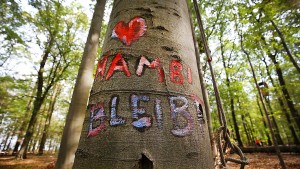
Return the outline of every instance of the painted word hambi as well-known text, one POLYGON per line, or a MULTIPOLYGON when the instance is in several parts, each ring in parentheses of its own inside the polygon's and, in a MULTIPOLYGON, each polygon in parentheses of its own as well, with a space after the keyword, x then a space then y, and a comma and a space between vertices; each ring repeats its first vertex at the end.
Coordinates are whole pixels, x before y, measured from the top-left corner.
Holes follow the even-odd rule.
MULTIPOLYGON (((98 61, 97 70, 96 68, 95 78, 101 77, 99 78, 102 80, 109 80, 116 71, 121 72, 123 72, 125 76, 129 77, 131 76, 131 72, 129 70, 127 62, 125 61, 120 52, 118 52, 114 57, 111 62, 108 68, 106 75, 105 74, 106 67, 108 66, 108 56, 106 55, 100 60, 98 61)), ((138 65, 135 74, 138 76, 142 76, 145 67, 151 69, 156 69, 159 78, 159 82, 165 82, 165 73, 161 62, 159 58, 157 58, 153 61, 149 61, 146 57, 142 56, 137 60, 138 65)), ((177 60, 171 60, 169 64, 169 71, 170 81, 176 84, 182 84, 184 83, 183 66, 181 62, 177 60)), ((188 65, 186 70, 187 78, 186 76, 188 84, 192 84, 192 73, 191 69, 188 65)))

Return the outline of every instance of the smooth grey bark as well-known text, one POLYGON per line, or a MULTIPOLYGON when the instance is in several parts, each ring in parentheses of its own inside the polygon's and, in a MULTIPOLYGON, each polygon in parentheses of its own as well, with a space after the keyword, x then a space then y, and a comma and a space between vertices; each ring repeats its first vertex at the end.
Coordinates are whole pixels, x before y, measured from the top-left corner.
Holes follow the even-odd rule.
POLYGON ((93 72, 100 35, 106 0, 97 0, 95 7, 90 29, 85 46, 83 55, 75 85, 69 110, 66 118, 66 122, 63 133, 59 152, 58 157, 55 168, 58 169, 71 169, 73 165, 76 151, 78 144, 81 132, 89 95, 91 87, 93 80, 93 72))

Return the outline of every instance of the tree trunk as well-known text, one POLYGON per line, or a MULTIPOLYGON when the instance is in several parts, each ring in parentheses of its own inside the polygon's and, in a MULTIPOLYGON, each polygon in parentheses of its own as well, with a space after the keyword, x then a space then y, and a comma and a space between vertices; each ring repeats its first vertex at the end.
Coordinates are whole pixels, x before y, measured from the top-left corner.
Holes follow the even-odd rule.
POLYGON ((226 84, 228 91, 229 94, 228 94, 230 102, 230 109, 232 117, 234 129, 236 135, 236 139, 239 147, 243 147, 243 145, 240 134, 239 129, 239 127, 237 123, 235 108, 234 101, 234 97, 232 93, 231 84, 229 77, 228 71, 228 67, 226 63, 225 62, 224 49, 224 45, 222 41, 222 38, 223 32, 221 31, 220 43, 221 47, 221 54, 223 66, 225 71, 226 79, 226 84))
POLYGON ((264 102, 264 99, 257 81, 253 66, 248 53, 244 48, 243 45, 243 38, 241 34, 241 46, 242 50, 246 56, 248 61, 251 68, 251 70, 255 84, 256 88, 257 88, 258 94, 260 98, 264 111, 265 112, 268 124, 271 134, 274 145, 280 164, 282 168, 282 169, 286 169, 286 167, 282 156, 280 152, 280 150, 278 146, 277 140, 276 140, 272 125, 268 115, 269 115, 267 108, 264 102))
POLYGON ((54 109, 55 104, 58 96, 60 93, 61 89, 61 85, 57 84, 55 88, 51 100, 49 104, 49 109, 48 109, 45 123, 44 128, 42 133, 42 137, 40 141, 39 152, 38 154, 41 155, 43 154, 44 149, 46 141, 48 134, 49 129, 52 116, 54 109))
POLYGON ((2 150, 5 151, 6 151, 7 144, 10 136, 11 136, 11 132, 7 132, 6 138, 4 139, 3 146, 2 150))
POLYGON ((97 0, 87 40, 85 46, 83 57, 81 63, 72 97, 71 103, 69 109, 66 119, 66 123, 64 129, 57 161, 55 169, 70 169, 72 168, 75 156, 75 152, 77 148, 82 128, 82 125, 84 118, 87 105, 89 94, 93 80, 92 78, 94 65, 95 60, 98 46, 102 23, 106 1, 107 0, 97 0))
POLYGON ((276 72, 278 76, 278 80, 284 97, 287 102, 287 104, 296 123, 298 127, 299 130, 300 128, 300 117, 298 113, 298 112, 294 106, 294 104, 292 98, 291 98, 289 93, 286 87, 285 80, 284 80, 282 71, 280 66, 275 57, 275 55, 269 54, 268 55, 269 57, 272 61, 274 63, 276 72))
MULTIPOLYGON (((8 151, 10 150, 10 148, 11 142, 15 134, 16 134, 17 126, 11 126, 13 127, 9 127, 7 131, 8 131, 7 136, 5 140, 5 142, 3 148, 4 151, 8 151), (9 141, 7 144, 8 139, 9 141)), ((16 123, 18 123, 17 121, 16 123)), ((9 153, 11 152, 7 152, 9 153)))
POLYGON ((252 141, 248 132, 248 130, 246 126, 246 123, 244 115, 242 113, 242 117, 241 115, 242 119, 243 123, 242 121, 243 125, 243 127, 247 138, 248 144, 248 146, 250 146, 252 142, 252 141))
POLYGON ((249 112, 246 113, 247 116, 245 117, 248 117, 250 121, 250 125, 249 129, 250 127, 249 131, 250 129, 250 134, 252 143, 256 142, 254 140, 255 137, 254 136, 255 132, 253 122, 249 112))
POLYGON ((267 73, 272 84, 275 88, 274 90, 276 94, 277 99, 282 110, 282 114, 284 114, 287 120, 289 128, 293 138, 294 142, 294 144, 298 145, 299 143, 300 145, 300 143, 297 136, 296 132, 293 126, 293 123, 287 109, 286 108, 279 92, 277 88, 277 86, 274 81, 272 77, 270 72, 269 67, 264 57, 263 60, 263 61, 265 65, 267 72, 267 73))
POLYGON ((264 126, 264 130, 265 134, 267 137, 268 145, 271 146, 272 145, 272 141, 271 140, 268 132, 267 131, 268 125, 267 127, 266 121, 264 117, 263 112, 259 103, 259 99, 257 95, 257 99, 255 100, 257 100, 257 104, 259 108, 259 109, 262 119, 264 126))
POLYGON ((98 63, 96 74, 90 97, 79 145, 75 156, 74 169, 81 168, 105 168, 110 169, 137 168, 176 168, 180 169, 199 168, 214 168, 207 124, 199 78, 190 22, 186 1, 178 0, 167 0, 163 1, 149 0, 145 1, 133 0, 115 0, 113 6, 112 13, 104 43, 102 59, 98 63))
POLYGON ((283 46, 285 50, 286 51, 289 58, 292 63, 300 75, 300 68, 299 66, 292 55, 292 54, 289 49, 287 45, 284 37, 282 33, 272 19, 271 21, 270 19, 270 23, 271 22, 273 27, 274 27, 280 38, 283 46))
POLYGON ((33 108, 31 116, 22 145, 20 150, 16 156, 17 158, 22 159, 26 159, 27 148, 28 144, 31 139, 33 135, 34 129, 34 125, 36 124, 38 112, 39 112, 41 107, 50 88, 49 89, 44 91, 43 86, 44 88, 44 70, 46 62, 50 54, 51 48, 53 47, 54 41, 54 37, 50 37, 49 43, 45 50, 44 55, 43 53, 42 59, 40 63, 40 67, 38 73, 37 88, 36 97, 34 101, 33 108))
POLYGON ((41 134, 43 124, 43 120, 41 119, 37 124, 39 125, 34 126, 35 130, 34 133, 35 133, 32 138, 33 142, 33 145, 31 149, 28 148, 28 150, 32 152, 33 153, 35 153, 37 146, 39 141, 38 141, 41 134))
MULTIPOLYGON (((29 116, 29 112, 32 107, 32 105, 33 97, 30 97, 30 99, 26 106, 24 117, 24 118, 21 125, 19 129, 19 133, 18 134, 16 143, 14 147, 12 155, 16 155, 18 152, 19 147, 23 139, 24 135, 24 129, 25 131, 27 124, 28 126, 28 119, 27 117, 29 116)), ((36 84, 32 92, 31 96, 33 96, 36 91, 36 84)))
POLYGON ((52 146, 52 141, 53 141, 50 137, 49 141, 50 139, 49 144, 48 153, 51 153, 51 151, 53 147, 52 146))
POLYGON ((271 106, 270 103, 269 99, 265 98, 267 105, 269 109, 270 114, 272 123, 274 127, 274 130, 275 136, 279 145, 283 145, 284 144, 280 134, 281 133, 278 126, 276 119, 271 106))
MULTIPOLYGON (((193 37, 194 44, 196 57, 198 70, 199 74, 200 83, 203 96, 203 99, 205 107, 205 111, 207 119, 208 126, 210 139, 211 143, 212 150, 213 152, 213 156, 215 157, 217 153, 215 140, 214 139, 212 123, 211 116, 210 107, 207 90, 206 90, 204 77, 203 70, 200 60, 200 52, 198 46, 199 46, 197 40, 195 33, 195 29, 193 25, 191 25, 193 37)), ((190 21, 192 24, 192 17, 191 12, 189 9, 190 21)))

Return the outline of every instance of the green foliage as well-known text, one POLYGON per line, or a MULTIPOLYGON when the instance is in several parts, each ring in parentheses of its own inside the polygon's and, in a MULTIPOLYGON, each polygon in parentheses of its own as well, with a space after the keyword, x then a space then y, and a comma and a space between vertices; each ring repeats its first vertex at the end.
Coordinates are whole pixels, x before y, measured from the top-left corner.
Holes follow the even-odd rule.
MULTIPOLYGON (((15 65, 15 71, 6 71, 8 68, 4 66, 1 73, 0 104, 1 102, 0 115, 3 128, 10 126, 18 131, 23 121, 27 123, 34 108, 33 101, 29 104, 30 98, 37 99, 42 95, 45 101, 39 112, 38 118, 45 118, 44 114, 48 106, 49 95, 52 91, 52 86, 59 82, 63 82, 64 90, 70 90, 74 84, 78 69, 81 60, 85 38, 87 34, 88 22, 87 14, 82 10, 82 6, 74 2, 67 5, 64 1, 54 0, 41 1, 37 0, 31 0, 28 5, 21 3, 15 3, 15 1, 10 1, 3 4, 7 9, 17 4, 16 10, 7 11, 1 9, 1 13, 6 12, 5 15, 10 15, 6 18, 13 20, 11 16, 14 14, 20 14, 20 21, 16 16, 14 21, 15 23, 11 23, 7 20, 1 20, 1 29, 0 39, 7 44, 13 41, 24 45, 27 49, 16 47, 10 49, 15 51, 14 56, 9 59, 1 57, 1 65, 5 62, 11 65, 15 65), (42 91, 41 95, 36 95, 32 86, 35 86, 37 76, 36 71, 40 68, 41 62, 45 57, 44 68, 40 70, 43 74, 42 91), (26 58, 30 59, 30 63, 27 68, 32 64, 36 70, 32 75, 24 75, 18 65, 28 63, 28 60, 21 60, 21 58, 26 58), (29 78, 31 80, 23 80, 29 78), (14 28, 21 27, 18 29, 14 28)), ((68 107, 65 100, 70 100, 70 92, 63 91, 60 96, 65 99, 58 99, 61 103, 57 103, 63 107, 56 106, 54 111, 56 114, 50 127, 54 133, 50 133, 51 138, 56 140, 58 145, 61 134, 64 117, 68 107)), ((12 131, 5 130, 1 133, 4 134, 12 131)), ((0 52, 6 53, 1 48, 0 52)))
POLYGON ((1 0, 0 3, 0 56, 0 67, 4 65, 5 63, 10 57, 14 52, 14 47, 20 45, 25 45, 25 42, 21 37, 22 32, 18 29, 24 24, 24 20, 22 16, 23 15, 18 2, 14 0, 1 0))
MULTIPOLYGON (((213 67, 218 80, 219 89, 228 121, 230 130, 234 133, 233 123, 233 119, 231 115, 231 98, 234 97, 234 109, 236 113, 236 118, 243 142, 251 144, 255 137, 263 138, 266 143, 268 129, 264 126, 260 110, 256 102, 256 94, 257 92, 249 66, 244 54, 241 50, 240 37, 243 36, 243 44, 245 49, 249 53, 259 82, 267 82, 269 86, 271 109, 277 122, 279 125, 279 129, 285 143, 294 143, 290 131, 283 126, 288 125, 287 120, 277 99, 282 97, 281 92, 282 86, 280 86, 275 68, 268 56, 271 54, 277 54, 276 59, 282 68, 286 87, 290 94, 295 106, 299 109, 300 102, 299 98, 300 90, 299 74, 291 62, 282 44, 282 40, 271 21, 273 21, 282 33, 286 42, 298 65, 300 64, 299 55, 299 28, 300 24, 299 15, 299 8, 286 1, 277 0, 273 1, 256 1, 240 0, 238 1, 201 1, 202 16, 204 21, 207 35, 213 57, 213 67), (270 75, 268 74, 263 59, 269 66, 270 75), (251 121, 255 122, 251 127, 251 121), (274 84, 270 83, 273 78, 274 84), (249 138, 251 134, 253 138, 249 138)), ((212 111, 214 130, 219 126, 217 115, 217 110, 210 77, 205 73, 212 111)), ((299 138, 299 128, 296 127, 294 120, 292 126, 297 130, 299 138)))

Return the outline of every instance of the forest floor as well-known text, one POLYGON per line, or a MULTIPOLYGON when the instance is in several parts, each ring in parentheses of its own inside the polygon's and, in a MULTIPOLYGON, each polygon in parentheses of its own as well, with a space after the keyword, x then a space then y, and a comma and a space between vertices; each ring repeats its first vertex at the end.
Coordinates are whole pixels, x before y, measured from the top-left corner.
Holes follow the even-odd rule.
MULTIPOLYGON (((28 155, 28 158, 24 160, 15 160, 13 156, 0 156, 0 168, 3 169, 52 169, 54 168, 54 164, 56 160, 56 156, 52 155, 36 156, 38 155, 28 155)), ((245 167, 245 169, 280 169, 280 167, 278 159, 276 155, 277 154, 269 153, 245 153, 246 157, 247 157, 250 164, 245 167)), ((300 154, 284 153, 282 153, 287 169, 300 169, 300 154)), ((239 169, 240 165, 233 163, 228 162, 228 167, 231 169, 239 169)), ((236 156, 232 156, 235 157, 236 159, 236 156)))

